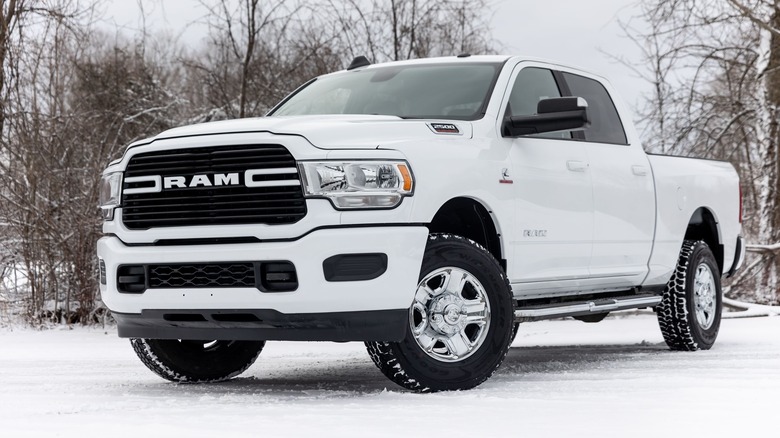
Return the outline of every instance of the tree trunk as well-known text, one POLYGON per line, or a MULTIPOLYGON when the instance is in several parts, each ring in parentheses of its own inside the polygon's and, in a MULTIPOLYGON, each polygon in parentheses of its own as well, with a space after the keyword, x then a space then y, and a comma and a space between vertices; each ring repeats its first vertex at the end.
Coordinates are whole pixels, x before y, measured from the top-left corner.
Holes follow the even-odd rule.
MULTIPOLYGON (((759 234, 762 244, 771 244, 780 241, 780 162, 778 154, 778 145, 780 141, 780 126, 777 119, 780 114, 780 36, 771 31, 769 38, 770 42, 767 63, 765 71, 765 104, 768 117, 766 129, 767 137, 764 141, 762 171, 765 185, 761 192, 762 198, 760 215, 759 234)), ((780 272, 779 259, 773 255, 768 255, 766 268, 762 273, 757 286, 757 292, 771 301, 777 301, 778 272, 780 272)), ((775 29, 780 29, 780 6, 775 5, 769 25, 775 29)))
POLYGON ((6 110, 5 101, 6 90, 11 87, 7 83, 5 73, 6 65, 8 61, 8 43, 13 26, 13 22, 17 19, 17 4, 16 0, 9 0, 6 8, 4 0, 4 5, 0 6, 0 135, 2 135, 5 123, 6 110))
POLYGON ((252 0, 246 2, 247 22, 247 45, 242 64, 239 111, 239 118, 244 118, 246 114, 247 98, 247 90, 249 78, 249 70, 254 52, 255 48, 256 32, 256 13, 258 0, 252 0))

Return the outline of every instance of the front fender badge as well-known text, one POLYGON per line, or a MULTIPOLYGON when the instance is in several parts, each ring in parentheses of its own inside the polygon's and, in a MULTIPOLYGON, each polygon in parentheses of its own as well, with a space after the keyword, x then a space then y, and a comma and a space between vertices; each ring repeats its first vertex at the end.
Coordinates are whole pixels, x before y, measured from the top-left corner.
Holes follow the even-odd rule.
POLYGON ((513 184, 513 180, 510 178, 509 173, 507 168, 503 168, 502 171, 502 177, 499 181, 499 183, 504 184, 513 184))
POLYGON ((431 123, 427 124, 432 131, 439 134, 462 135, 457 125, 450 123, 431 123))

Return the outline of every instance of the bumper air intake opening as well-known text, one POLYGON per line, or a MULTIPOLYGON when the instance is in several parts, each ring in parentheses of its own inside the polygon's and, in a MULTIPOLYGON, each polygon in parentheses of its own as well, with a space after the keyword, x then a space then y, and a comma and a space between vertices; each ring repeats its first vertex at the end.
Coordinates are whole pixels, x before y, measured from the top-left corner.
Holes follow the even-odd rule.
POLYGON ((282 261, 280 262, 269 262, 261 263, 259 268, 260 272, 260 289, 266 292, 288 292, 297 290, 298 286, 297 275, 295 267, 291 262, 282 261))
POLYGON ((122 265, 117 270, 117 289, 123 293, 143 293, 147 288, 147 277, 145 265, 122 265))

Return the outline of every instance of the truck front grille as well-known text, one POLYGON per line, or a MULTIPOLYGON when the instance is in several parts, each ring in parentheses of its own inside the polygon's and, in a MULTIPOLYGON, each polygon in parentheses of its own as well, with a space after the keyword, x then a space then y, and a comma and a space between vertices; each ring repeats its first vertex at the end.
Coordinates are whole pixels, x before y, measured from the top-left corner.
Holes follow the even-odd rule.
POLYGON ((287 292, 296 290, 298 286, 297 270, 290 261, 230 262, 174 264, 122 265, 117 268, 117 287, 120 293, 142 294, 148 289, 189 289, 210 288, 214 289, 233 288, 255 288, 264 292, 287 292))
POLYGON ((246 224, 288 224, 297 222, 306 215, 306 205, 295 160, 284 146, 276 144, 208 147, 160 151, 137 154, 130 159, 124 176, 122 221, 128 229, 146 229, 157 227, 246 224))

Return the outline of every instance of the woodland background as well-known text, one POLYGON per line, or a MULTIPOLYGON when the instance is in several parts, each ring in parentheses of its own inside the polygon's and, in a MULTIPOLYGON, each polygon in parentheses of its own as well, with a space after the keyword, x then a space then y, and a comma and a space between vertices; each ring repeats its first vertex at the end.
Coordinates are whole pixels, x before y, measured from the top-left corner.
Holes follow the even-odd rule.
MULTIPOLYGON (((492 0, 200 0, 208 30, 200 44, 186 45, 169 33, 145 28, 135 31, 97 26, 106 11, 101 0, 3 0, 0 16, 0 325, 21 320, 34 326, 56 323, 90 323, 102 321, 107 313, 98 296, 95 242, 101 233, 96 191, 102 170, 129 143, 175 126, 221 119, 261 116, 280 99, 313 76, 344 68, 354 56, 365 55, 373 62, 469 53, 480 54, 501 52, 490 30, 492 0)), ((780 4, 775 0, 656 0, 641 2, 640 15, 623 23, 624 34, 643 50, 643 63, 629 65, 653 87, 636 112, 647 151, 730 160, 740 173, 745 202, 744 233, 751 245, 746 267, 724 287, 728 297, 766 304, 780 304, 778 288, 780 235, 780 4)), ((627 64, 617 54, 605 54, 627 64)))

